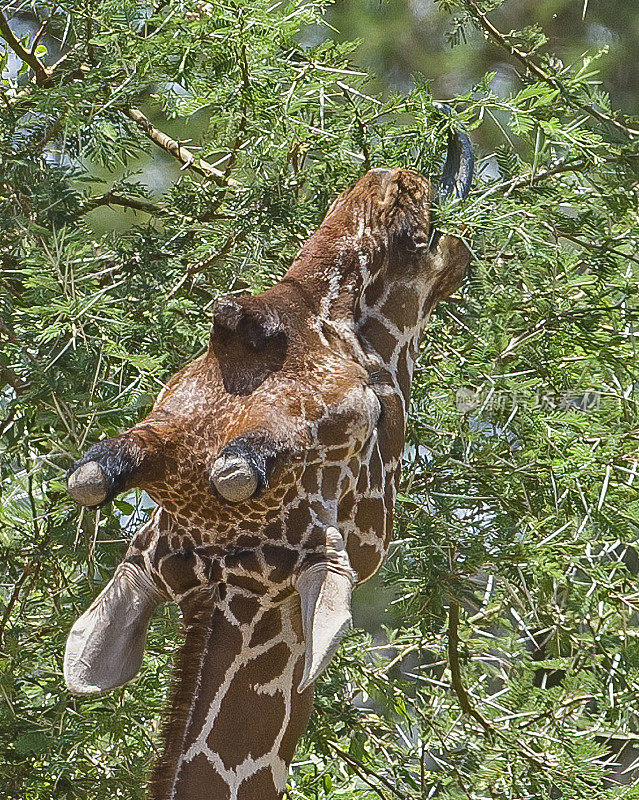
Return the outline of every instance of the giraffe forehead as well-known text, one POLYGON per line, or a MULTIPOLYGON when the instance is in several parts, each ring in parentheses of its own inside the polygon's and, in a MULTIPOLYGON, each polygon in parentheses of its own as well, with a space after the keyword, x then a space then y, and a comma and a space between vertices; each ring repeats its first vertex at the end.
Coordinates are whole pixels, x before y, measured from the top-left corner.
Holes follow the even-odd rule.
POLYGON ((327 346, 315 335, 304 355, 298 351, 290 363, 284 362, 279 369, 265 371, 259 362, 256 366, 256 375, 252 375, 252 364, 245 359, 238 367, 242 374, 243 384, 234 383, 231 366, 213 352, 189 365, 170 380, 146 422, 164 423, 167 428, 185 426, 188 438, 212 438, 219 445, 243 432, 259 429, 270 430, 281 435, 294 435, 295 426, 313 424, 337 409, 339 414, 345 405, 355 409, 362 401, 362 389, 368 380, 367 372, 359 363, 327 346))
MULTIPOLYGON (((365 369, 352 357, 330 345, 315 346, 304 363, 272 371, 247 393, 228 386, 222 363, 213 350, 173 377, 148 418, 134 429, 143 449, 146 444, 157 443, 156 454, 148 458, 138 484, 184 529, 198 532, 199 541, 230 541, 242 531, 256 531, 267 527, 304 494, 303 475, 327 470, 335 461, 344 461, 360 450, 374 429, 380 414, 380 404, 365 369), (230 459, 215 474, 235 475, 246 461, 254 482, 245 501, 228 503, 212 487, 213 470, 226 453, 230 459)), ((316 486, 315 494, 323 489, 322 479, 306 480, 316 486)), ((174 560, 172 569, 183 571, 185 564, 174 560)), ((337 486, 328 492, 336 503, 337 486)), ((282 524, 278 536, 287 538, 282 524)), ((172 549, 183 546, 178 541, 172 549)), ((174 583, 179 583, 176 571, 174 583)))

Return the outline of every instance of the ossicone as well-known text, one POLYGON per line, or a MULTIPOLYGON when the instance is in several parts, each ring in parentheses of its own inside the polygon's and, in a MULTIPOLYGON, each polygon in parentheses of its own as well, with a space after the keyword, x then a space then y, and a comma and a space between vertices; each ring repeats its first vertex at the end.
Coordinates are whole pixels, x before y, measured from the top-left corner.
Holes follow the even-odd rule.
POLYGON ((67 473, 67 487, 70 496, 81 505, 88 507, 99 507, 107 503, 122 492, 137 485, 135 479, 145 458, 145 452, 135 440, 126 435, 100 442, 90 448, 85 454, 67 473))

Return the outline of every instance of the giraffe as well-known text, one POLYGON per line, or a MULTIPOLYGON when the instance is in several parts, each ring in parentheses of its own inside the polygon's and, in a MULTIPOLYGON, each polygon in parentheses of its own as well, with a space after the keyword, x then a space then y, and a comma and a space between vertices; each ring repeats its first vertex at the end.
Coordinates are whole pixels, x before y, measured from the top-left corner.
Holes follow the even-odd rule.
MULTIPOLYGON (((69 691, 80 695, 109 690, 132 680, 141 668, 147 625, 158 604, 174 600, 182 610, 185 638, 174 669, 168 716, 163 732, 163 749, 149 781, 151 800, 275 800, 282 795, 296 744, 308 722, 313 704, 313 684, 331 658, 351 620, 350 601, 353 588, 373 575, 382 563, 391 535, 413 367, 422 330, 436 302, 459 288, 471 256, 461 238, 436 232, 429 221, 435 193, 428 178, 407 169, 372 169, 333 203, 319 229, 307 240, 283 280, 259 296, 224 297, 215 307, 208 350, 170 380, 147 418, 122 435, 93 445, 68 473, 69 495, 87 507, 103 506, 120 492, 142 487, 158 505, 148 522, 137 532, 111 581, 70 630, 63 671, 69 691)), ((440 195, 467 196, 473 172, 472 147, 464 132, 451 131, 440 195)))

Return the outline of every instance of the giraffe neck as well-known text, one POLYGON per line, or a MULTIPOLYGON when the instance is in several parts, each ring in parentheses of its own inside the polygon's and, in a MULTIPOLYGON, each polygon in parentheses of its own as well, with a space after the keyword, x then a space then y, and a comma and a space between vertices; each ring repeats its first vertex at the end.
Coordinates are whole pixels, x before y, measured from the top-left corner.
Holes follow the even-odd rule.
POLYGON ((178 659, 170 717, 165 728, 165 751, 158 763, 151 781, 151 799, 160 800, 277 800, 284 788, 297 739, 306 727, 312 707, 312 688, 300 694, 297 690, 303 668, 304 650, 298 597, 294 595, 277 605, 241 589, 231 589, 223 600, 204 589, 192 595, 183 606, 186 638, 178 659))
POLYGON ((304 246, 276 292, 294 285, 310 305, 320 325, 329 325, 347 342, 356 358, 385 383, 392 381, 407 403, 414 359, 420 336, 435 300, 432 283, 429 279, 433 260, 429 252, 430 226, 429 222, 430 188, 418 177, 404 171, 381 170, 371 172, 347 195, 337 200, 320 227, 304 246))

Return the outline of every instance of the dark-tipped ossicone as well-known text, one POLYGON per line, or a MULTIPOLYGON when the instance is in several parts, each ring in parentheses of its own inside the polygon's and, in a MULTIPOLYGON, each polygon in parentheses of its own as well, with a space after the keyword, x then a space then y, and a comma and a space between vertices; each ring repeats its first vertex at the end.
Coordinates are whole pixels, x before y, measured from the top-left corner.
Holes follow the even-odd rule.
POLYGON ((211 483, 220 496, 229 502, 238 503, 249 499, 267 487, 278 457, 285 455, 282 446, 272 439, 268 433, 258 431, 235 438, 223 448, 210 468, 210 477, 211 483))
POLYGON ((83 695, 106 691, 124 685, 134 678, 141 667, 148 623, 155 609, 164 599, 154 584, 137 565, 124 561, 116 570, 114 576, 90 607, 75 623, 71 629, 66 645, 63 669, 66 685, 73 694, 83 695))
POLYGON ((215 461, 211 470, 211 481, 221 496, 230 502, 236 503, 247 500, 256 493, 259 483, 259 478, 252 466, 247 459, 235 454, 229 453, 221 456, 215 461))
POLYGON ((107 499, 109 491, 107 479, 103 469, 97 461, 87 461, 68 475, 68 491, 71 498, 83 506, 92 507, 103 504, 107 499))
MULTIPOLYGON (((446 159, 443 167, 442 178, 439 193, 439 201, 443 202, 453 195, 457 199, 463 199, 467 197, 471 187, 474 170, 474 153, 471 141, 468 134, 454 127, 449 133, 446 159)), ((447 115, 451 114, 451 108, 445 103, 435 102, 434 106, 447 115)))
POLYGON ((260 353, 269 345, 277 342, 282 345, 285 339, 285 332, 277 310, 265 302, 258 296, 223 297, 214 308, 211 335, 212 343, 234 347, 241 346, 250 352, 260 353))
POLYGON ((98 507, 110 501, 118 494, 133 486, 132 479, 139 469, 144 459, 144 452, 133 436, 129 433, 122 436, 100 442, 90 448, 85 454, 67 473, 67 487, 70 496, 81 505, 88 507, 98 507))

